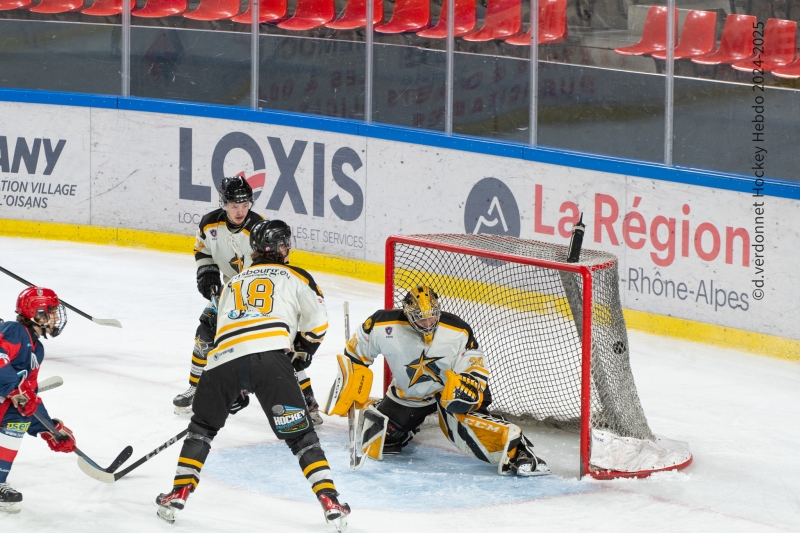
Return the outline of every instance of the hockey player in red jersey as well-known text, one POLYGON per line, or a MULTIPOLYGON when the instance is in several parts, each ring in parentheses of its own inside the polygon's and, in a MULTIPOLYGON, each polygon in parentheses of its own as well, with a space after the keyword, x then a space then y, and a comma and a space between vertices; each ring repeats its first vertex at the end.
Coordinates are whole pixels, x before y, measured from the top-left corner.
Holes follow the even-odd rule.
POLYGON ((21 509, 22 494, 12 488, 6 481, 25 433, 35 436, 40 434, 53 451, 69 453, 75 450, 75 439, 71 431, 58 419, 51 420, 56 429, 62 433, 59 441, 32 415, 36 413, 46 418, 50 418, 38 394, 38 372, 45 354, 41 340, 49 335, 55 337, 63 331, 67 321, 66 311, 53 290, 39 287, 30 287, 21 292, 16 301, 17 322, 0 322, 0 511, 17 514, 21 509))
MULTIPOLYGON (((198 227, 194 251, 197 269, 197 289, 209 301, 201 316, 195 339, 188 389, 174 398, 175 414, 190 413, 198 381, 207 363, 207 355, 212 346, 216 324, 216 308, 213 299, 218 297, 224 283, 251 265, 250 233, 253 227, 265 218, 251 210, 253 199, 253 191, 247 180, 240 176, 223 178, 219 191, 220 208, 209 213, 203 217, 198 227)), ((302 370, 297 376, 313 421, 317 426, 323 423, 309 379, 302 370)))
POLYGON ((441 311, 437 294, 429 286, 416 286, 406 293, 403 309, 381 310, 369 317, 346 344, 345 355, 339 355, 339 375, 331 391, 326 408, 327 414, 346 416, 350 406, 365 407, 361 432, 362 453, 379 461, 384 455, 400 453, 429 414, 437 413, 442 433, 461 451, 498 467, 498 473, 525 476, 545 475, 551 473, 544 461, 534 454, 532 444, 516 425, 490 413, 487 408, 491 401, 488 383, 490 372, 484 365, 484 356, 470 326, 454 314, 441 311), (383 355, 392 372, 394 378, 383 399, 371 406, 366 396, 371 386, 371 372, 368 368, 378 355, 383 355))
POLYGON ((339 502, 328 463, 310 419, 301 388, 296 379, 296 372, 307 367, 327 331, 327 314, 322 293, 308 272, 286 264, 291 246, 291 229, 280 220, 258 222, 251 230, 252 265, 233 277, 225 284, 218 306, 219 314, 213 349, 208 354, 208 363, 195 393, 192 418, 179 457, 172 491, 157 496, 158 516, 169 522, 174 522, 178 511, 183 509, 190 494, 196 489, 213 440, 230 415, 247 404, 247 393, 253 393, 258 400, 276 437, 286 443, 297 458, 302 472, 323 508, 326 520, 334 524, 338 531, 344 531, 349 505, 339 502))

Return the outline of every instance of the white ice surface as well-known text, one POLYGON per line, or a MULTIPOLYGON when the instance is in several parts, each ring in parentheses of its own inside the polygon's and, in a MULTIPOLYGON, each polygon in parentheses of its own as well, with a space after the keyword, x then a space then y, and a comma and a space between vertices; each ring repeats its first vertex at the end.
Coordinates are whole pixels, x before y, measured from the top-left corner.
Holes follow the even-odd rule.
MULTIPOLYGON (((350 532, 441 533, 551 531, 611 532, 630 531, 686 531, 721 532, 800 531, 800 364, 632 332, 630 338, 634 377, 652 430, 662 435, 689 443, 695 462, 683 472, 659 474, 645 480, 577 481, 577 438, 554 430, 530 431, 538 452, 558 476, 520 480, 491 475, 482 463, 458 454, 429 421, 404 454, 384 463, 368 462, 356 475, 349 472, 345 462, 346 420, 328 417, 319 432, 344 500, 353 503, 350 532)), ((192 339, 204 301, 196 291, 192 256, 133 249, 18 239, 0 238, 0 265, 29 280, 55 289, 64 300, 97 317, 120 319, 123 330, 99 326, 71 312, 64 335, 46 341, 46 358, 40 376, 61 375, 65 385, 43 394, 48 410, 75 431, 80 448, 100 463, 108 463, 127 443, 134 446, 134 460, 182 430, 188 421, 172 414, 172 396, 186 388, 192 339)), ((170 487, 179 445, 174 446, 114 485, 102 485, 79 472, 74 456, 52 453, 41 439, 26 437, 8 481, 24 494, 23 511, 17 515, 0 515, 0 532, 250 532, 331 531, 289 452, 272 435, 256 401, 230 420, 215 441, 201 483, 173 527, 156 518, 153 498, 170 487)), ((334 356, 343 343, 342 301, 350 300, 353 327, 383 304, 381 286, 323 274, 314 274, 326 294, 331 330, 309 371, 319 400, 323 400, 334 376, 334 356)), ((14 301, 22 285, 0 274, 0 318, 12 320, 14 301)), ((382 383, 376 378, 375 395, 382 383)))

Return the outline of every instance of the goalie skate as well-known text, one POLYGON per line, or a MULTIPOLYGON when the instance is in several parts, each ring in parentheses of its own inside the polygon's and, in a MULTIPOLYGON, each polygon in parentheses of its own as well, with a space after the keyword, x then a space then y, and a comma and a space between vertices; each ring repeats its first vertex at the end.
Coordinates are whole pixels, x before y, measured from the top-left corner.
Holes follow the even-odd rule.
POLYGON ((5 483, 0 483, 0 512, 4 512, 12 514, 19 513, 21 510, 22 494, 5 483))
POLYGON ((511 459, 503 470, 503 475, 515 474, 522 477, 550 475, 552 473, 544 461, 528 450, 520 447, 515 457, 511 459))
POLYGON ((155 499, 158 506, 157 515, 162 519, 171 524, 175 522, 178 511, 183 509, 190 493, 190 486, 183 486, 174 490, 168 494, 162 493, 155 499))
POLYGON ((196 386, 192 385, 184 392, 176 396, 173 400, 174 410, 174 414, 179 415, 188 414, 192 414, 192 403, 196 390, 196 386))
POLYGON ((318 498, 324 510, 326 521, 332 524, 338 533, 346 532, 347 528, 347 516, 350 512, 350 506, 346 503, 340 504, 335 494, 331 494, 319 493, 318 498))

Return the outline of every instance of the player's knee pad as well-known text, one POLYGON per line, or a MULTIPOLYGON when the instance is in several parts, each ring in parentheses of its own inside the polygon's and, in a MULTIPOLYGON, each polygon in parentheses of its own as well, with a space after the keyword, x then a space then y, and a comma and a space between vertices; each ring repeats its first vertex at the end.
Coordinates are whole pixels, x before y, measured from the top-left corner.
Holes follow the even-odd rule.
POLYGON ((439 406, 439 417, 440 427, 445 436, 462 451, 489 463, 498 465, 498 472, 507 459, 509 451, 514 449, 521 439, 521 431, 519 427, 500 418, 487 413, 477 412, 455 415, 447 412, 444 408, 439 406))
POLYGON ((195 439, 207 442, 210 446, 210 444, 217 434, 219 430, 193 420, 189 423, 186 440, 195 439))
POLYGON ((307 452, 313 449, 321 449, 318 436, 315 431, 310 431, 300 436, 286 439, 285 442, 295 456, 299 459, 307 452))

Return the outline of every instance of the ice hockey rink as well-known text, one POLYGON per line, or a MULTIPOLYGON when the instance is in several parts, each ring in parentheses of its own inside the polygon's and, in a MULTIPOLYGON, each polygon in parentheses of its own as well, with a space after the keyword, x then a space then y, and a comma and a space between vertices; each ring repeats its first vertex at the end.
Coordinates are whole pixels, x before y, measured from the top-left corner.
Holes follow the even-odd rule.
MULTIPOLYGON (((353 474, 347 464, 347 420, 328 416, 318 431, 343 499, 351 505, 350 533, 439 533, 547 531, 622 532, 626 531, 715 532, 800 531, 800 364, 629 331, 633 373, 650 427, 656 433, 689 443, 695 461, 684 471, 657 474, 642 480, 578 481, 577 435, 552 430, 528 429, 536 450, 552 467, 553 476, 523 479, 497 476, 495 468, 458 453, 430 420, 403 453, 381 463, 370 461, 353 474)), ((45 341, 46 358, 39 377, 63 376, 64 386, 41 394, 49 412, 75 431, 78 446, 98 463, 107 464, 129 443, 135 449, 130 463, 184 429, 189 419, 172 414, 172 397, 186 389, 194 331, 205 302, 196 290, 193 256, 117 247, 0 237, 0 265, 34 283, 54 289, 61 298, 95 317, 119 319, 124 329, 98 326, 72 312, 63 335, 45 341)), ((170 488, 180 445, 175 445, 113 485, 100 484, 77 469, 76 456, 52 453, 41 439, 26 436, 8 481, 25 495, 21 514, 0 516, 1 532, 74 532, 210 531, 319 532, 332 531, 288 448, 274 437, 256 400, 229 421, 214 442, 198 488, 173 526, 157 519, 154 497, 170 488)), ((317 398, 322 403, 333 380, 335 359, 344 342, 342 303, 349 300, 353 328, 383 304, 382 286, 312 271, 326 298, 331 328, 309 371, 317 398)), ((24 286, 0 274, 0 319, 14 320, 14 300, 24 286)), ((381 378, 378 371, 372 395, 380 395, 381 378)))

